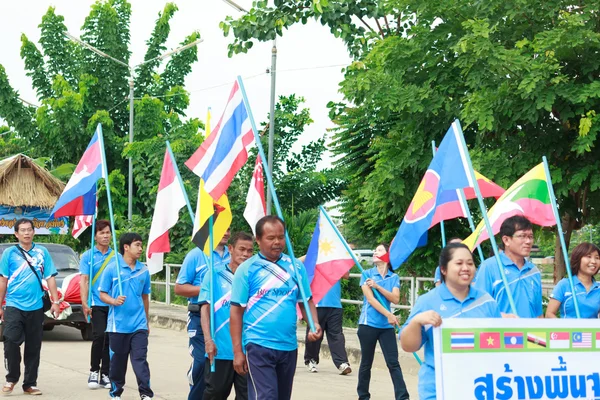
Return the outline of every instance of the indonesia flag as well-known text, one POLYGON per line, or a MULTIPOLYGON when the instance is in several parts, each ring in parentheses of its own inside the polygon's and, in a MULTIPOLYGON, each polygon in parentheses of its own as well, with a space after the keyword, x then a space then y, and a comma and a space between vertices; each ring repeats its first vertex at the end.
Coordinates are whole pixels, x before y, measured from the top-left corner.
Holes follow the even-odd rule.
POLYGON ((169 231, 178 221, 180 209, 186 205, 185 195, 175 169, 174 161, 171 157, 167 148, 164 159, 152 222, 150 230, 146 255, 149 274, 153 274, 162 270, 164 253, 170 251, 169 231))
POLYGON ((95 214, 96 204, 96 182, 101 178, 105 178, 104 173, 101 125, 99 124, 97 129, 68 183, 62 193, 50 215, 49 219, 68 216, 91 215, 95 214))
POLYGON ((197 151, 184 164, 197 175, 203 179, 205 189, 216 202, 226 191, 238 170, 244 165, 248 157, 248 150, 254 140, 253 132, 248 114, 238 82, 236 81, 230 94, 224 113, 215 127, 197 151))
POLYGON ((343 275, 351 269, 354 264, 353 258, 346 249, 342 240, 337 234, 334 228, 321 210, 305 260, 305 266, 309 280, 314 303, 317 304, 333 286, 336 283, 341 279, 343 275))
POLYGON ((266 208, 264 184, 263 173, 263 168, 260 155, 257 155, 255 166, 253 174, 246 199, 246 206, 243 215, 250 226, 254 234, 256 234, 255 229, 257 222, 266 215, 266 208))

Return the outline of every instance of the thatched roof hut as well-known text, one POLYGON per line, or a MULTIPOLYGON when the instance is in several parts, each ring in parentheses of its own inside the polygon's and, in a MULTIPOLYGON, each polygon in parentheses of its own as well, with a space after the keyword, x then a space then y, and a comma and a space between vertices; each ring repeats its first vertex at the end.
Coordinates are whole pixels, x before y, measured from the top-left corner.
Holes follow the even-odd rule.
POLYGON ((22 154, 17 155, 1 160, 0 161, 0 205, 15 207, 21 206, 30 207, 52 208, 55 204, 66 185, 56 178, 45 169, 36 164, 33 159, 22 154))

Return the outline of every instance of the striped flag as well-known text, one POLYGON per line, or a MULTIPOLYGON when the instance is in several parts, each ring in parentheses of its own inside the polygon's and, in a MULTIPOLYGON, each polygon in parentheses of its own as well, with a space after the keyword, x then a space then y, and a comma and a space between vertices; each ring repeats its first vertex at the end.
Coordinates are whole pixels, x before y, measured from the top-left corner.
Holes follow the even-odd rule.
POLYGON ((248 157, 248 150, 254 140, 253 134, 247 110, 244 104, 242 94, 237 81, 236 81, 231 92, 224 112, 220 120, 200 147, 185 164, 191 170, 197 175, 201 177, 204 182, 205 189, 215 201, 219 200, 225 193, 238 170, 244 165, 248 157))
POLYGON ((72 236, 77 239, 88 227, 92 225, 93 220, 94 216, 92 215, 81 215, 75 217, 73 226, 72 231, 72 236))
POLYGON ((255 229, 257 222, 266 215, 266 208, 265 193, 263 173, 263 168, 260 155, 257 155, 255 166, 246 199, 246 206, 243 215, 250 226, 254 234, 256 234, 255 229))
POLYGON ((474 337, 474 333, 451 332, 451 349, 463 350, 464 349, 474 349, 475 342, 474 337))

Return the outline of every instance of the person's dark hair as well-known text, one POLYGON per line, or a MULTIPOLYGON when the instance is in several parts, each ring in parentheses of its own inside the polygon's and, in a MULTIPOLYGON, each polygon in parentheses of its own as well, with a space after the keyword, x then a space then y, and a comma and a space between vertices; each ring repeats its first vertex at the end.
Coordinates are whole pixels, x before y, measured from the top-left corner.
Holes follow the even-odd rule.
MULTIPOLYGON (((389 258, 389 244, 385 243, 380 243, 375 247, 383 246, 386 251, 386 252, 388 255, 389 258)), ((394 272, 393 268, 390 262, 388 262, 386 263, 389 271, 394 272)))
POLYGON ((572 275, 577 275, 579 271, 581 263, 581 259, 585 256, 592 254, 593 252, 597 252, 600 256, 600 251, 599 247, 592 243, 584 242, 575 247, 571 253, 570 260, 571 267, 571 271, 572 275))
POLYGON ((32 221, 29 219, 25 218, 21 218, 17 220, 14 226, 14 230, 17 234, 18 233, 19 227, 24 224, 30 224, 32 229, 36 229, 35 228, 32 221))
POLYGON ((96 234, 101 231, 107 227, 111 228, 110 227, 110 222, 107 220, 102 219, 100 220, 96 220, 94 234, 96 234))
POLYGON ((455 241, 459 241, 462 242, 463 240, 462 238, 458 237, 453 237, 447 241, 447 244, 449 244, 455 241))
POLYGON ((285 231, 285 227, 286 229, 285 223, 282 219, 275 215, 269 215, 262 218, 257 222, 256 227, 256 236, 257 238, 261 238, 264 232, 264 225, 268 223, 273 224, 279 222, 283 227, 285 231))
POLYGON ((253 242, 253 237, 249 234, 245 232, 241 231, 240 231, 231 236, 229 240, 229 244, 233 247, 235 247, 238 241, 248 241, 253 242))
POLYGON ((443 272, 447 272, 447 267, 449 262, 453 259, 453 255, 456 250, 460 248, 467 249, 472 256, 471 249, 470 251, 469 247, 462 243, 450 243, 445 247, 443 248, 440 254, 439 263, 441 279, 442 282, 445 282, 445 276, 443 272))
POLYGON ((525 217, 520 215, 516 215, 506 219, 502 224, 499 232, 500 236, 500 240, 499 247, 504 250, 504 244, 502 238, 505 236, 512 237, 516 231, 523 230, 531 230, 533 226, 531 222, 525 217))
POLYGON ((126 245, 130 245, 134 242, 138 241, 142 242, 142 237, 138 234, 133 232, 129 232, 122 235, 119 240, 119 251, 122 256, 124 253, 124 246, 126 245))

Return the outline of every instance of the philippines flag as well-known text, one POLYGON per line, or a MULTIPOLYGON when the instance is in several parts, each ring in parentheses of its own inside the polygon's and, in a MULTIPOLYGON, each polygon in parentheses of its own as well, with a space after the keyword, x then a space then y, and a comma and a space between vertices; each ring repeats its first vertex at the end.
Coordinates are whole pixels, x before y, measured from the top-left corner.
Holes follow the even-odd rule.
POLYGON ((260 155, 257 155, 255 166, 253 174, 246 199, 246 206, 243 215, 250 226, 254 234, 256 234, 255 230, 257 222, 266 215, 266 207, 263 172, 263 168, 260 155))
POLYGON ((101 136, 101 125, 99 124, 89 144, 64 190, 54 207, 50 215, 49 219, 68 216, 91 215, 95 214, 96 204, 96 182, 101 178, 105 178, 103 165, 104 163, 101 136))
POLYGON ((346 249, 343 242, 338 236, 334 228, 321 210, 306 257, 304 262, 308 277, 311 282, 311 290, 314 303, 317 304, 354 264, 353 258, 346 249))
POLYGON ((169 230, 178 222, 180 209, 186 205, 185 195, 175 169, 175 160, 172 159, 167 148, 165 153, 152 222, 150 230, 146 254, 147 258, 147 264, 150 275, 162 270, 164 253, 170 252, 169 230))
POLYGON ((248 150, 254 140, 253 133, 248 115, 248 111, 244 105, 243 98, 238 82, 236 81, 230 94, 224 113, 215 127, 197 151, 186 161, 185 165, 204 180, 205 189, 216 202, 226 191, 238 170, 244 165, 248 157, 248 150))

